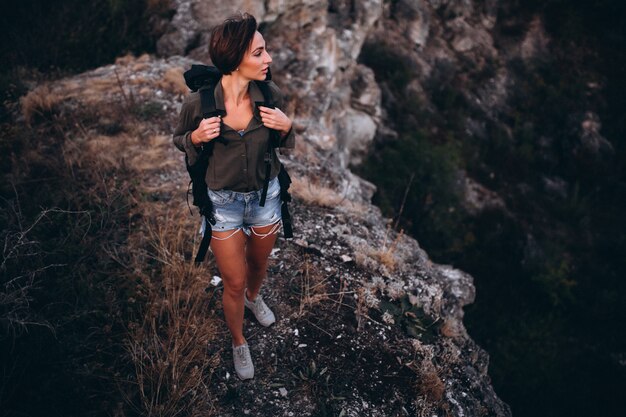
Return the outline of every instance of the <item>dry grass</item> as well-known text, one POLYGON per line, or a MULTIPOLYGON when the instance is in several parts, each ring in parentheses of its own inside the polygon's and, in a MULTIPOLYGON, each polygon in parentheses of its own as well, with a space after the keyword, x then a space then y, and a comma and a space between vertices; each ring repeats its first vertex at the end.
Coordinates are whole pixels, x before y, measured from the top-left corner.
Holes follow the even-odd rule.
POLYGON ((357 290, 355 297, 357 302, 356 305, 355 313, 357 321, 357 330, 361 330, 364 318, 369 318, 368 314, 370 306, 367 301, 369 296, 371 298, 370 289, 368 288, 362 287, 357 290))
POLYGON ((422 357, 405 365, 416 374, 415 389, 417 395, 415 401, 418 410, 417 415, 421 417, 436 415, 443 411, 441 415, 446 416, 450 415, 447 404, 444 403, 445 388, 445 384, 440 376, 440 371, 433 361, 435 356, 435 352, 432 346, 423 345, 418 339, 413 339, 412 342, 415 353, 422 357))
POLYGON ((121 66, 129 66, 132 64, 144 64, 149 63, 150 59, 150 54, 143 54, 137 57, 130 53, 127 54, 119 57, 115 59, 115 64, 121 66))
POLYGON ((157 84, 158 87, 166 91, 170 92, 174 94, 185 95, 189 93, 189 89, 186 84, 184 80, 183 73, 183 68, 178 67, 174 68, 171 68, 166 71, 162 78, 157 84))
POLYGON ((174 170, 178 167, 177 161, 167 157, 166 153, 171 151, 171 138, 164 135, 152 135, 145 137, 137 137, 123 132, 114 136, 96 135, 83 144, 67 143, 65 149, 67 161, 79 166, 95 163, 110 169, 119 169, 124 166, 129 167, 147 178, 152 173, 174 170))
POLYGON ((416 394, 415 402, 417 409, 417 416, 424 417, 435 415, 450 416, 448 406, 444 401, 445 389, 445 385, 432 361, 431 355, 425 355, 427 356, 417 363, 413 362, 407 365, 416 374, 417 378, 414 385, 416 394))
POLYGON ((206 346, 216 332, 216 319, 208 314, 209 298, 205 291, 208 285, 208 271, 203 267, 198 267, 181 255, 189 246, 187 232, 169 217, 157 225, 147 224, 148 241, 151 247, 148 256, 159 266, 160 274, 155 278, 146 274, 139 276, 148 294, 145 313, 141 322, 129 326, 127 350, 135 367, 139 401, 130 397, 128 401, 144 415, 153 416, 169 416, 184 415, 197 416, 211 414, 213 406, 210 385, 213 370, 219 363, 219 352, 207 358, 206 346))
MULTIPOLYGON (((207 342, 214 337, 219 320, 209 312, 211 293, 206 292, 210 273, 206 265, 198 267, 189 258, 193 251, 195 220, 184 208, 184 191, 178 191, 176 181, 168 181, 180 167, 179 157, 174 159, 170 135, 145 134, 154 131, 128 111, 133 99, 130 87, 126 82, 127 68, 120 68, 120 74, 110 73, 103 77, 74 79, 38 87, 20 100, 25 120, 43 133, 41 138, 33 134, 31 147, 26 141, 19 159, 30 163, 19 165, 21 178, 30 179, 32 171, 44 171, 57 180, 64 187, 59 193, 70 195, 72 204, 83 204, 94 212, 94 224, 82 225, 92 219, 80 217, 74 221, 86 230, 101 229, 103 238, 94 244, 97 256, 89 257, 80 252, 100 274, 111 271, 111 281, 101 284, 113 293, 103 306, 90 292, 89 307, 100 311, 109 308, 121 313, 113 325, 126 328, 126 333, 104 340, 110 349, 117 349, 115 370, 101 377, 112 384, 117 383, 128 404, 138 415, 159 416, 204 416, 213 414, 212 373, 219 363, 221 351, 207 357, 207 342), (121 127, 115 134, 101 134, 103 124, 98 124, 102 118, 121 127), (153 192, 159 192, 159 199, 143 198, 153 192), (112 261, 121 267, 113 272, 112 261), (66 108, 59 104, 71 98, 66 108), (47 123, 36 126, 41 119, 47 123)), ((17 291, 8 294, 16 331, 27 318, 31 324, 37 324, 22 312, 29 302, 29 294, 19 300, 17 291)), ((35 247, 37 242, 30 238, 27 231, 8 235, 0 234, 1 239, 21 251, 35 247)), ((163 76, 164 88, 181 89, 174 80, 183 76, 174 68, 163 76)), ((40 268, 36 264, 20 283, 32 287, 40 268)), ((150 65, 142 58, 125 57, 119 61, 128 65, 150 65)), ((5 250, 1 263, 11 262, 15 255, 5 250)), ((79 251, 83 248, 80 234, 75 245, 79 251)))
POLYGON ((36 121, 49 118, 56 110, 58 105, 64 98, 52 91, 48 85, 44 84, 32 90, 25 96, 20 99, 20 103, 23 115, 27 123, 31 125, 36 121))
POLYGON ((440 333, 445 337, 452 338, 456 338, 462 336, 463 334, 458 322, 454 319, 446 319, 440 328, 440 333))
POLYGON ((297 198, 308 204, 332 208, 342 208, 352 212, 361 213, 365 212, 366 208, 362 204, 356 203, 339 194, 331 188, 311 182, 309 177, 296 177, 295 174, 292 178, 292 183, 289 191, 297 198))
POLYGON ((439 404, 443 400, 445 391, 445 385, 435 369, 435 368, 430 361, 422 365, 422 368, 419 373, 419 377, 416 384, 416 388, 420 395, 425 396, 428 401, 434 404, 439 404))
POLYGON ((399 243, 403 236, 403 229, 398 233, 393 241, 388 245, 388 238, 390 230, 388 227, 384 242, 382 247, 378 249, 372 249, 369 253, 369 255, 387 268, 391 272, 395 271, 399 261, 395 254, 399 243))
POLYGON ((329 298, 327 291, 327 278, 323 278, 323 275, 312 266, 308 259, 306 255, 303 265, 300 289, 300 302, 299 306, 298 317, 304 316, 312 307, 329 298))
POLYGON ((24 224, 21 207, 18 200, 10 207, 17 218, 15 230, 7 229, 0 231, 0 236, 4 242, 0 252, 0 321, 3 325, 4 336, 16 337, 36 326, 46 327, 51 333, 55 333, 56 329, 49 321, 35 313, 30 305, 34 298, 32 294, 39 290, 41 285, 38 281, 48 270, 66 266, 61 264, 37 265, 37 259, 43 257, 41 243, 38 239, 31 236, 34 229, 48 217, 50 213, 61 212, 72 214, 86 214, 84 213, 75 213, 54 209, 47 209, 40 212, 30 224, 24 224))
POLYGON ((396 255, 396 250, 403 237, 403 231, 401 230, 390 244, 388 243, 388 239, 390 232, 390 228, 388 227, 384 242, 381 247, 376 248, 369 246, 363 246, 355 254, 355 262, 361 267, 367 269, 377 269, 377 267, 383 268, 386 274, 391 274, 398 268, 400 261, 396 255))

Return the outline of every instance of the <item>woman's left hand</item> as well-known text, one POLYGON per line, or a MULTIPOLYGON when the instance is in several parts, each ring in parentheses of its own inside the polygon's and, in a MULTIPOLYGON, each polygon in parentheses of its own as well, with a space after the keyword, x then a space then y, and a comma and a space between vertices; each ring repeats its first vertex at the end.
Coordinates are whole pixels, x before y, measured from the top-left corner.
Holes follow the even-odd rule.
POLYGON ((292 121, 278 108, 271 109, 267 107, 263 106, 259 106, 260 113, 263 124, 268 128, 276 130, 280 132, 284 135, 288 133, 292 126, 292 121))

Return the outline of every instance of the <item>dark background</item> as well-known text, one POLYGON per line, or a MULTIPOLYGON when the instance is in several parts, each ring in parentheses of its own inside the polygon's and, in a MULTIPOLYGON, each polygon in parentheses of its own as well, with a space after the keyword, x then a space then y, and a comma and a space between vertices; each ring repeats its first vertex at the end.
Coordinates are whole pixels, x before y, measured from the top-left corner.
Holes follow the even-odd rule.
MULTIPOLYGON (((464 99, 464 89, 470 88, 462 70, 451 68, 427 87, 436 112, 425 112, 404 93, 413 71, 393 49, 371 45, 359 59, 374 70, 378 81, 387 85, 387 99, 382 100, 400 135, 396 142, 378 142, 367 163, 355 170, 379 186, 374 202, 418 240, 434 260, 454 265, 474 275, 477 294, 475 303, 466 307, 465 323, 471 336, 490 353, 489 373, 497 394, 511 406, 514 416, 622 416, 626 407, 626 331, 626 219, 626 137, 626 5, 619 1, 519 1, 501 1, 494 36, 496 49, 520 40, 534 15, 542 17, 550 37, 550 57, 530 67, 522 62, 509 62, 507 69, 516 82, 509 92, 508 108, 497 115, 500 123, 485 122, 489 140, 478 140, 465 134, 465 118, 480 119, 481 113, 464 99), (455 185, 459 168, 503 198, 510 213, 492 209, 471 217, 463 208, 455 185), (613 155, 588 155, 580 151, 578 127, 585 111, 595 111, 602 123, 601 134, 612 144, 613 155), (564 199, 544 191, 544 177, 563 178, 567 195, 564 199), (512 142, 503 125, 512 131, 512 142)), ((484 73, 471 75, 476 85, 491 75, 489 66, 484 73)))

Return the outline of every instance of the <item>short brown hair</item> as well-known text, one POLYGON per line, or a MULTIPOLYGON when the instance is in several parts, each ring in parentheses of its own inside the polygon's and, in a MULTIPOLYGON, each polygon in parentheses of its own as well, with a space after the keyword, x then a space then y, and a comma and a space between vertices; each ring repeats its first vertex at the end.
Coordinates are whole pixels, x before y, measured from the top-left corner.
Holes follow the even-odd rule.
POLYGON ((257 29, 257 23, 255 18, 251 15, 246 13, 231 16, 211 31, 211 38, 209 46, 209 54, 213 63, 222 73, 227 75, 232 73, 240 64, 253 39, 255 33, 257 29))

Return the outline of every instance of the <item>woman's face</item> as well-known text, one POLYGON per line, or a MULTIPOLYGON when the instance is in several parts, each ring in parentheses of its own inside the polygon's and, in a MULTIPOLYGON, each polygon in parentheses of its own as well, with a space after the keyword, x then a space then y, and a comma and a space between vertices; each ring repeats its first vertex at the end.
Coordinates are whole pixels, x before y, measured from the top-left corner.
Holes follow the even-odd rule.
POLYGON ((269 54, 265 48, 265 42, 263 36, 257 31, 254 36, 250 45, 250 47, 246 52, 239 66, 239 71, 240 75, 251 80, 265 80, 269 66, 272 60, 269 54))

